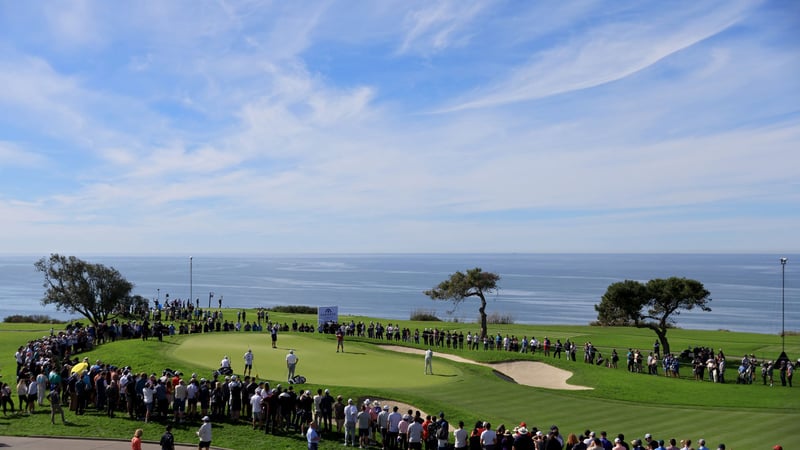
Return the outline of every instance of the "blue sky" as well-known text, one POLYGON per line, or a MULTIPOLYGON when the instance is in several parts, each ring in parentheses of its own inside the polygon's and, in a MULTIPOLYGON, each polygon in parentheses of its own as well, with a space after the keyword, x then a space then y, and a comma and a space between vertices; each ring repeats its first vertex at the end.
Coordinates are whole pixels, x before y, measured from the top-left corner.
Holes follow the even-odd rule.
POLYGON ((7 253, 51 253, 547 252, 797 252, 800 245, 800 3, 791 1, 575 2, 448 1, 312 2, 155 1, 127 2, 78 1, 21 2, 0 0, 0 251, 7 253))

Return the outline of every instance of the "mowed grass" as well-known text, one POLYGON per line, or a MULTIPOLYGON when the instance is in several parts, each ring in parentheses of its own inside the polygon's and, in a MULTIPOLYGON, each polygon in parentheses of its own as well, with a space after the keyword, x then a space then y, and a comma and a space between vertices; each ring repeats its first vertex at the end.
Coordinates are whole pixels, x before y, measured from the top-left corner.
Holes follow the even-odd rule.
POLYGON ((223 336, 211 334, 193 336, 189 339, 181 338, 180 345, 167 348, 170 358, 180 362, 183 367, 203 367, 205 376, 218 367, 223 356, 227 355, 231 358, 233 369, 240 374, 244 366, 243 356, 247 349, 252 349, 254 355, 253 374, 262 380, 281 383, 287 380, 286 356, 291 348, 299 359, 295 373, 306 377, 309 383, 339 386, 356 386, 362 388, 381 388, 388 387, 410 389, 426 386, 438 386, 462 375, 462 371, 457 365, 446 360, 437 361, 437 376, 423 377, 424 362, 422 357, 383 350, 378 346, 362 342, 345 342, 345 352, 336 353, 336 342, 332 339, 319 339, 306 333, 284 333, 280 335, 277 348, 273 350, 268 334, 232 333, 223 336), (380 370, 381 376, 375 376, 377 367, 389 370, 380 370))
MULTIPOLYGON (((87 355, 117 365, 130 364, 138 370, 160 372, 165 366, 208 377, 226 352, 232 359, 237 372, 241 372, 243 354, 250 346, 256 355, 253 373, 274 383, 285 379, 285 354, 292 347, 300 358, 297 373, 308 377, 307 389, 330 388, 333 393, 355 398, 390 398, 409 403, 429 412, 445 411, 451 420, 462 420, 469 425, 479 419, 513 426, 521 421, 544 429, 557 423, 562 431, 579 433, 586 428, 624 434, 630 439, 648 432, 659 438, 704 438, 714 445, 724 441, 732 449, 760 448, 777 443, 787 444, 795 434, 800 416, 800 386, 793 389, 755 385, 715 384, 627 373, 623 368, 615 370, 549 358, 496 352, 435 349, 437 354, 447 351, 486 362, 516 358, 542 360, 575 372, 571 382, 596 388, 591 391, 556 391, 524 386, 501 380, 489 368, 434 359, 434 370, 442 376, 423 376, 423 357, 389 352, 369 342, 346 341, 347 354, 336 354, 332 335, 281 333, 278 350, 271 350, 268 333, 215 333, 204 335, 166 337, 164 342, 121 341, 100 347, 87 355), (766 434, 753 431, 761 427, 769 430, 766 434)), ((163 426, 93 415, 77 417, 68 413, 75 426, 50 426, 46 415, 0 420, 0 434, 59 434, 129 438, 134 428, 145 427, 145 436, 157 440, 163 426)), ((588 340, 602 348, 616 346, 622 355, 630 346, 648 351, 655 336, 646 330, 566 326, 507 326, 490 328, 490 332, 576 340, 580 344, 588 340)), ((674 350, 701 344, 725 349, 731 366, 745 353, 755 353, 760 359, 775 358, 780 350, 780 338, 775 336, 671 329, 670 337, 674 350)), ((254 432, 246 425, 215 424, 214 445, 237 449, 258 448, 305 448, 299 437, 272 437, 254 432)), ((4 375, 13 374, 13 353, 25 332, 0 332, 0 351, 11 350, 0 357, 4 375)), ((195 424, 178 427, 175 435, 180 442, 195 443, 195 424)), ((791 357, 800 353, 798 336, 787 336, 787 351, 791 357)), ((327 449, 342 447, 338 437, 328 435, 320 448, 327 449)), ((436 323, 440 326, 467 331, 476 329, 474 324, 436 323)), ((401 322, 404 326, 424 328, 432 323, 401 322)), ((272 315, 290 324, 294 316, 272 315)), ((297 316, 297 321, 313 322, 313 317, 297 316)))

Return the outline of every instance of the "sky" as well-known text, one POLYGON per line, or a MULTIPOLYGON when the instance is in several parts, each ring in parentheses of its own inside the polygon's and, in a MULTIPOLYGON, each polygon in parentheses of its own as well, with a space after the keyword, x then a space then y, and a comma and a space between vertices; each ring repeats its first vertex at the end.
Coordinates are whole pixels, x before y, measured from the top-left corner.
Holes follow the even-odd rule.
POLYGON ((589 252, 786 253, 800 251, 800 2, 790 1, 411 1, 88 1, 0 2, 0 253, 196 254, 201 253, 360 253, 589 252))

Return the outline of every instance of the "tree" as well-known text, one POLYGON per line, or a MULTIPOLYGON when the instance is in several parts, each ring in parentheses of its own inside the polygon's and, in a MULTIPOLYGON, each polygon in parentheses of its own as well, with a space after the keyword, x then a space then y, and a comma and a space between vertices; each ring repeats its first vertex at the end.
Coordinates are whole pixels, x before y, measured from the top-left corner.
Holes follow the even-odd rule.
POLYGON ((131 300, 130 293, 134 285, 126 280, 116 269, 86 262, 73 256, 67 257, 52 253, 48 259, 42 258, 35 263, 35 268, 44 274, 43 287, 47 290, 41 301, 42 305, 56 304, 57 309, 80 314, 87 318, 92 324, 97 325, 106 321, 115 314, 127 310, 131 300))
POLYGON ((478 297, 481 301, 481 305, 479 309, 481 324, 481 339, 487 335, 487 315, 485 311, 486 305, 486 300, 485 295, 497 290, 497 283, 500 279, 499 275, 489 272, 483 272, 481 268, 469 269, 466 274, 459 271, 451 275, 448 280, 442 281, 436 288, 423 292, 433 300, 453 301, 455 307, 465 300, 470 297, 478 297))
POLYGON ((699 281, 685 278, 672 277, 665 279, 653 279, 644 284, 640 282, 628 280, 611 284, 602 298, 600 304, 595 305, 595 309, 598 313, 598 321, 601 325, 622 326, 632 326, 652 329, 656 334, 665 355, 671 350, 666 336, 669 328, 675 325, 675 317, 683 310, 691 310, 697 307, 704 311, 712 311, 708 304, 711 300, 710 294, 699 281))

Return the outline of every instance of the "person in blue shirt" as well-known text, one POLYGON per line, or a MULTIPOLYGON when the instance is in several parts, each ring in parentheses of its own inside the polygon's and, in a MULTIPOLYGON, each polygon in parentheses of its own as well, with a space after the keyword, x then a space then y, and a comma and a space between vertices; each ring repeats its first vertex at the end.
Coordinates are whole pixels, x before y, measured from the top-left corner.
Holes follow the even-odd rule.
POLYGON ((313 420, 309 422, 308 427, 306 434, 308 446, 308 450, 317 450, 319 442, 321 438, 319 433, 317 430, 317 423, 313 420))

